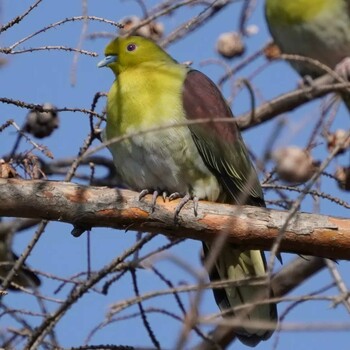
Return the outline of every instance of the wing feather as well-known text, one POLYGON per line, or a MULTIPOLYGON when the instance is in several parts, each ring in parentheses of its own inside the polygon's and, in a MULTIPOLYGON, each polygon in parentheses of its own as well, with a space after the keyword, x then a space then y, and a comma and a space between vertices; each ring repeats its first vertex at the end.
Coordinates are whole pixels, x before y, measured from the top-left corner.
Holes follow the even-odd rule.
POLYGON ((211 119, 212 121, 205 123, 190 125, 192 137, 202 158, 207 166, 216 177, 223 187, 226 194, 225 202, 236 203, 264 206, 263 195, 257 175, 250 159, 249 154, 242 139, 236 123, 232 121, 233 116, 231 111, 218 88, 210 79, 200 72, 195 70, 190 70, 188 73, 184 83, 183 94, 183 105, 185 113, 185 117, 190 120, 211 119), (227 122, 217 121, 219 119, 227 118, 227 122))

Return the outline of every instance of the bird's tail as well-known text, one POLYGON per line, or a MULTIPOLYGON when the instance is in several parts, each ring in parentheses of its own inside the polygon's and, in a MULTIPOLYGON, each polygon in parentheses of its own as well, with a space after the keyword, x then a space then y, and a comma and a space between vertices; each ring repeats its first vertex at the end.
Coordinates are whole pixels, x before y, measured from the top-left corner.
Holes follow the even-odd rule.
MULTIPOLYGON (((252 277, 264 276, 266 273, 266 263, 264 253, 258 250, 241 251, 231 244, 227 244, 222 250, 217 258, 215 266, 209 274, 211 281, 229 279, 236 281, 252 277)), ((276 304, 272 303, 267 303, 256 306, 242 309, 235 315, 242 318, 244 325, 233 329, 237 336, 245 345, 251 346, 255 346, 262 340, 266 340, 272 335, 273 331, 271 328, 265 329, 249 328, 249 321, 255 321, 273 323, 277 324, 277 311, 276 304)), ((249 303, 256 303, 260 301, 269 299, 273 295, 271 288, 265 285, 248 285, 236 287, 229 287, 213 290, 215 300, 222 312, 226 310, 226 316, 232 316, 234 312, 227 313, 227 310, 249 303)), ((203 244, 205 256, 209 253, 210 245, 206 243, 203 244)))

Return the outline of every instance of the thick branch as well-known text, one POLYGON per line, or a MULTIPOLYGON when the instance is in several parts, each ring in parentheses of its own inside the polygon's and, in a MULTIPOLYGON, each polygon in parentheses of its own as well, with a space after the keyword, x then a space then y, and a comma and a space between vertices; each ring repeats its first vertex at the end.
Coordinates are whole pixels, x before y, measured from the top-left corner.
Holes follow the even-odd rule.
POLYGON ((291 92, 286 93, 279 96, 270 101, 267 102, 256 108, 253 113, 250 111, 236 118, 236 121, 241 130, 244 130, 256 126, 273 119, 277 116, 287 112, 289 112, 301 106, 307 102, 324 96, 331 92, 346 92, 349 88, 349 83, 347 82, 340 83, 335 81, 334 77, 328 74, 326 74, 313 81, 311 86, 304 86, 291 92))
MULTIPOLYGON (((212 241, 219 235, 223 234, 227 235, 227 240, 246 248, 269 249, 289 213, 281 211, 248 206, 242 207, 200 201, 198 217, 194 217, 192 205, 186 205, 180 214, 178 224, 174 224, 174 211, 178 201, 163 203, 162 199, 158 199, 155 211, 151 214, 150 209, 151 196, 142 201, 138 201, 138 194, 130 191, 100 187, 88 187, 70 183, 49 181, 10 179, 0 179, 0 216, 32 218, 39 218, 70 223, 79 228, 84 229, 92 227, 111 227, 119 229, 128 229, 151 232, 157 232, 170 236, 191 238, 198 240, 212 241)), ((285 232, 280 251, 292 252, 336 259, 350 259, 350 220, 313 214, 298 213, 285 232)))

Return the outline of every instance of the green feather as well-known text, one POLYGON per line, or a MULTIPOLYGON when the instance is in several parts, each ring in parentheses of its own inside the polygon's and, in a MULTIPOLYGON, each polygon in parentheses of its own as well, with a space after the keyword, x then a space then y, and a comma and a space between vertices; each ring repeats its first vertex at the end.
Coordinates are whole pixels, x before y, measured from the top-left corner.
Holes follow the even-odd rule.
MULTIPOLYGON (((205 75, 179 64, 153 42, 140 37, 116 38, 107 47, 105 53, 108 59, 101 62, 100 66, 108 66, 116 74, 116 79, 108 95, 106 139, 140 132, 152 128, 177 123, 185 124, 186 120, 212 119, 210 123, 168 128, 138 135, 109 146, 116 166, 118 179, 122 186, 139 191, 144 189, 170 193, 179 192, 181 196, 189 195, 201 199, 239 204, 264 205, 263 195, 256 173, 238 129, 232 118, 232 114, 217 87, 205 75), (228 118, 226 123, 216 122, 218 118, 228 118)), ((238 247, 226 244, 219 256, 214 270, 209 273, 212 280, 225 278, 240 279, 252 276, 262 276, 265 272, 264 254, 259 251, 240 251, 238 247)), ((213 292, 220 309, 232 308, 248 302, 253 302, 262 291, 267 298, 271 293, 270 288, 265 286, 257 288, 248 285, 243 287, 219 289, 213 292)), ((267 329, 254 330, 248 326, 235 330, 243 342, 252 346, 269 337, 273 333, 267 329)), ((277 316, 275 304, 266 304, 257 307, 247 315, 247 319, 257 320, 276 321, 277 316)), ((204 249, 207 255, 210 245, 204 245, 204 249)))

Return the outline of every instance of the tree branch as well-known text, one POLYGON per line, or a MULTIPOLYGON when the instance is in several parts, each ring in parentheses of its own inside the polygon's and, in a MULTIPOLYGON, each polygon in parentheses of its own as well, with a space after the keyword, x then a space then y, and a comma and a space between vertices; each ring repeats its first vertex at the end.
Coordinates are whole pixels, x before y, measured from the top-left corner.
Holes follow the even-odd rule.
POLYGON ((311 86, 303 86, 293 91, 281 95, 263 104, 255 109, 253 115, 251 111, 250 111, 236 118, 236 122, 241 130, 245 130, 271 120, 277 116, 295 109, 314 99, 322 97, 331 92, 346 92, 349 88, 349 82, 337 82, 333 76, 329 74, 326 74, 314 80, 313 80, 311 86))
MULTIPOLYGON (((0 179, 0 216, 35 218, 71 223, 82 232, 90 227, 108 227, 149 232, 155 232, 178 238, 182 237, 208 241, 213 241, 220 235, 225 234, 228 241, 245 248, 269 249, 273 243, 288 214, 283 211, 247 206, 242 207, 201 201, 198 216, 194 217, 192 205, 186 205, 181 211, 178 224, 174 224, 174 212, 178 201, 167 202, 163 203, 163 199, 158 199, 155 211, 150 213, 151 195, 140 202, 137 193, 131 191, 101 187, 89 187, 65 182, 13 179, 0 179)), ((281 251, 324 257, 334 259, 350 259, 350 220, 316 214, 298 213, 287 227, 281 246, 281 251)))

